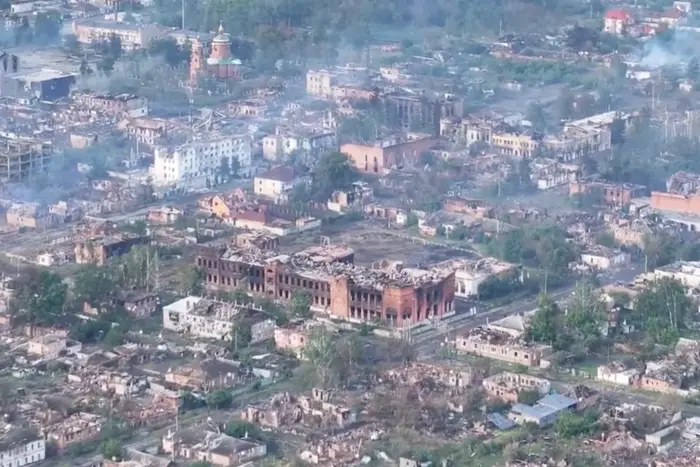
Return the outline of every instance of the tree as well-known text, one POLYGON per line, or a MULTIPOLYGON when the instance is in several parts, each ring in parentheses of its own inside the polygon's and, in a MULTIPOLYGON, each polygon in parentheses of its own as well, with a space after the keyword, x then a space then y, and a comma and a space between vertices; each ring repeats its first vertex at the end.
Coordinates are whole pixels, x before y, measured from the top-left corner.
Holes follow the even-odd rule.
POLYGON ((79 71, 81 75, 82 76, 88 76, 92 74, 93 70, 85 59, 82 59, 80 65, 79 71))
POLYGON ((565 411, 557 418, 554 425, 554 429, 558 436, 565 438, 571 438, 586 435, 592 435, 598 428, 598 421, 599 415, 596 411, 588 410, 582 416, 578 415, 573 412, 565 411))
POLYGON ((116 60, 112 55, 106 55, 99 61, 97 65, 97 69, 102 72, 106 75, 109 75, 113 71, 116 60))
POLYGON ((263 440, 264 438, 263 434, 259 427, 251 423, 243 421, 234 421, 226 424, 223 431, 227 435, 236 438, 242 439, 242 438, 258 440, 263 440))
POLYGON ((358 177, 357 171, 351 166, 348 158, 340 152, 333 151, 322 155, 317 165, 313 171, 312 193, 315 200, 325 202, 334 191, 349 188, 358 177))
POLYGON ((649 288, 637 296, 634 305, 633 317, 642 323, 647 335, 651 342, 667 345, 674 345, 678 339, 680 331, 686 327, 686 320, 693 312, 693 302, 685 293, 683 285, 679 282, 669 278, 663 278, 653 283, 649 288))
POLYGON ((15 288, 14 299, 11 303, 11 311, 17 317, 33 324, 53 325, 59 317, 64 314, 67 294, 67 287, 59 275, 46 271, 32 268, 26 271, 17 278, 14 283, 15 288))
POLYGON ((558 99, 556 103, 556 116, 559 121, 564 120, 570 119, 574 111, 574 97, 570 90, 566 87, 562 89, 562 90, 558 99))
POLYGON ((123 344, 124 340, 124 331, 121 326, 117 325, 118 326, 112 326, 107 333, 104 338, 103 343, 106 348, 110 349, 123 344))
POLYGON ((533 405, 542 397, 537 390, 527 390, 526 389, 518 391, 518 403, 529 405, 533 405))
POLYGON ((189 464, 189 467, 213 467, 211 463, 207 461, 201 460, 189 464))
POLYGON ((191 295, 200 295, 203 289, 204 271, 189 265, 184 265, 180 267, 177 275, 178 291, 182 296, 191 295))
POLYGON ((60 33, 63 26, 62 14, 56 10, 48 10, 46 11, 38 12, 36 15, 34 25, 34 39, 41 44, 48 44, 55 41, 60 37, 60 33))
POLYGON ((110 438, 102 442, 100 446, 100 453, 107 459, 120 461, 122 459, 124 448, 122 444, 119 440, 110 438))
POLYGON ((526 114, 526 119, 531 123, 533 128, 538 131, 543 132, 545 131, 548 125, 549 117, 544 107, 541 103, 537 102, 532 102, 528 107, 526 114))
POLYGON ((692 57, 688 62, 686 70, 686 77, 689 79, 694 81, 700 78, 700 63, 697 57, 692 57))
POLYGON ((318 326, 311 331, 304 349, 304 355, 315 370, 319 386, 325 389, 330 386, 334 378, 334 370, 338 361, 338 354, 333 335, 324 327, 318 326))
POLYGON ((121 57, 123 52, 122 45, 121 37, 114 33, 109 36, 107 44, 107 55, 111 56, 115 60, 121 57))
POLYGON ((74 286, 72 291, 72 295, 79 306, 83 302, 87 302, 95 306, 98 301, 107 299, 113 296, 117 289, 117 284, 113 273, 108 267, 91 264, 81 267, 76 273, 74 279, 74 286))
POLYGON ((537 342, 548 344, 552 344, 557 338, 558 326, 557 322, 560 312, 557 304, 547 295, 543 293, 540 294, 538 308, 530 322, 530 326, 527 332, 527 340, 537 342))
POLYGON ((66 50, 72 55, 77 55, 80 51, 80 45, 75 34, 69 34, 63 37, 63 44, 66 50))
POLYGON ((243 320, 235 325, 232 332, 231 339, 231 344, 230 348, 236 354, 240 348, 244 348, 251 342, 252 338, 252 327, 250 323, 243 320))
POLYGON ((627 71, 627 66, 622 60, 619 54, 615 54, 611 60, 610 64, 610 68, 614 78, 617 80, 622 80, 626 79, 627 71))
POLYGON ((311 316, 311 295, 306 291, 296 291, 292 294, 289 307, 292 315, 296 317, 307 318, 311 316))
POLYGON ((190 52, 186 46, 180 46, 174 38, 159 38, 151 40, 148 46, 148 51, 151 56, 155 56, 162 55, 165 61, 170 67, 175 68, 188 61, 190 56, 190 52))
POLYGON ((588 282, 581 281, 577 283, 571 298, 567 306, 566 321, 566 326, 584 343, 589 344, 600 337, 602 327, 606 319, 606 315, 605 306, 598 291, 588 282))
POLYGON ((207 406, 214 409, 222 409, 230 407, 233 401, 233 398, 231 392, 226 390, 221 389, 207 395, 206 400, 207 406))

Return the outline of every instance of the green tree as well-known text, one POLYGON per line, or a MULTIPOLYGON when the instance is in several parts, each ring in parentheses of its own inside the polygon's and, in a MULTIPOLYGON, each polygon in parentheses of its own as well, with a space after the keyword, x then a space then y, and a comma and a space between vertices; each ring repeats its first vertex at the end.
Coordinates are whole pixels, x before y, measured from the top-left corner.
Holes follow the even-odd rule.
POLYGON ((121 57, 123 53, 121 37, 113 33, 109 37, 107 43, 107 54, 116 60, 121 57))
POLYGON ((215 409, 222 409, 230 407, 233 401, 233 398, 231 392, 226 390, 217 390, 207 395, 206 400, 208 407, 215 409))
POLYGON ((311 316, 311 294, 306 291, 295 291, 292 295, 290 301, 289 307, 292 315, 296 317, 307 318, 311 316))
POLYGON ((189 295, 199 295, 202 293, 204 284, 204 271, 190 265, 184 265, 179 268, 177 275, 177 289, 180 294, 184 296, 189 295))
POLYGON ((538 307, 530 322, 530 326, 527 332, 527 340, 537 342, 548 344, 552 344, 557 338, 558 328, 558 320, 560 315, 560 311, 557 304, 547 294, 540 294, 538 307))
POLYGON ((537 102, 533 102, 528 106, 526 114, 526 118, 532 125, 535 130, 542 132, 544 132, 548 126, 549 116, 546 111, 544 107, 541 103, 537 102))
POLYGON ((48 44, 57 40, 60 36, 60 34, 63 24, 62 14, 56 10, 48 10, 36 13, 34 25, 34 39, 41 44, 48 44))
POLYGON ((15 316, 30 323, 48 325, 54 324, 60 316, 64 314, 67 294, 67 287, 59 275, 46 271, 32 268, 23 272, 14 282, 15 290, 10 309, 15 316))
POLYGON ((595 410, 587 410, 582 416, 572 412, 566 411, 559 416, 555 422, 554 429, 558 436, 565 438, 572 438, 584 435, 589 436, 595 433, 598 429, 599 425, 598 421, 599 415, 595 410))
POLYGON ((232 331, 230 347, 233 352, 237 353, 239 349, 244 348, 251 342, 252 338, 252 328, 250 323, 242 321, 235 325, 232 331))
POLYGON ((111 327, 104 337, 103 343, 106 348, 110 349, 123 344, 125 335, 123 330, 121 326, 117 325, 111 327))
POLYGON ((304 355, 307 360, 314 368, 318 381, 319 386, 323 388, 329 388, 336 376, 335 372, 338 362, 338 351, 334 337, 331 332, 324 327, 318 326, 311 331, 304 349, 304 355))
POLYGON ((581 341, 589 345, 599 338, 601 334, 601 329, 606 320, 606 313, 605 306, 597 289, 587 282, 581 281, 577 283, 571 298, 567 306, 566 323, 567 328, 581 341))
POLYGON ((563 120, 567 120, 571 118, 573 114, 574 110, 574 97, 568 87, 562 88, 562 90, 556 102, 556 116, 559 121, 563 120))
POLYGON ((251 423, 240 421, 233 421, 226 424, 223 431, 227 435, 236 438, 247 438, 257 440, 263 440, 264 438, 263 434, 259 427, 251 423))
POLYGON ((678 339, 681 330, 686 328, 686 321, 692 314, 695 308, 692 301, 685 293, 685 289, 681 283, 669 278, 663 278, 656 281, 646 290, 636 297, 634 305, 633 316, 637 321, 642 323, 648 337, 652 342, 667 345, 674 345, 678 339))
POLYGON ((105 458, 110 460, 115 459, 119 461, 122 459, 124 448, 123 444, 119 440, 115 439, 107 439, 100 444, 100 452, 105 458))
POLYGON ((171 38, 159 38, 151 40, 148 46, 148 53, 152 56, 163 56, 165 61, 170 67, 174 68, 188 62, 190 55, 188 47, 179 45, 175 39, 171 38))
POLYGON ((537 390, 519 390, 518 393, 518 402, 524 404, 529 405, 533 405, 542 397, 537 390))
POLYGON ((79 71, 82 77, 83 76, 88 76, 92 74, 94 72, 88 63, 86 59, 82 59, 80 64, 79 71))
POLYGON ((97 301, 106 300, 112 297, 117 290, 117 283, 112 272, 108 267, 91 264, 81 267, 76 273, 74 277, 74 286, 72 290, 72 295, 79 306, 84 301, 96 306, 97 301))
POLYGON ((106 75, 109 75, 113 71, 116 60, 112 55, 107 55, 103 57, 100 60, 97 65, 97 69, 102 72, 106 75))
POLYGON ((313 171, 313 181, 312 186, 313 198, 318 201, 326 201, 334 191, 349 188, 358 178, 357 171, 351 166, 347 157, 339 152, 330 152, 323 155, 313 171))

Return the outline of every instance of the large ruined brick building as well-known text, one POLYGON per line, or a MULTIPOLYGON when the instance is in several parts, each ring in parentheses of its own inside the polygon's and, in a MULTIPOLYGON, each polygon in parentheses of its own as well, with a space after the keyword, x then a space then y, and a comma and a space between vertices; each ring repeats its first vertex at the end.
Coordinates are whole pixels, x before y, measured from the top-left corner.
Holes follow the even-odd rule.
POLYGON ((195 255, 196 266, 204 271, 206 285, 211 288, 232 289, 242 288, 252 293, 283 301, 288 301, 297 290, 310 293, 313 311, 328 313, 334 317, 356 322, 381 321, 391 326, 400 327, 453 313, 454 285, 454 272, 447 269, 425 269, 407 268, 399 263, 384 262, 372 268, 354 265, 354 252, 348 248, 329 245, 318 247, 313 247, 291 255, 251 248, 238 248, 220 249, 202 246, 195 255))

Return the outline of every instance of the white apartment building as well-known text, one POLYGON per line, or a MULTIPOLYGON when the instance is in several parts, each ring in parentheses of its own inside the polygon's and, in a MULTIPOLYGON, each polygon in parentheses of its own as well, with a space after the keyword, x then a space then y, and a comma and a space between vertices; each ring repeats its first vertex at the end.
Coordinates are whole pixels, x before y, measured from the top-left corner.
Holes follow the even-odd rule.
POLYGON ((273 338, 275 326, 274 322, 269 319, 250 317, 249 312, 254 311, 251 307, 237 304, 211 300, 194 296, 189 296, 163 307, 163 329, 185 334, 196 338, 226 340, 231 340, 236 326, 244 319, 248 319, 251 324, 251 342, 258 342, 273 338))
POLYGON ((45 441, 34 432, 21 429, 8 432, 0 437, 0 467, 20 467, 36 463, 45 459, 45 441))
POLYGON ((166 147, 155 148, 154 164, 151 168, 151 175, 155 184, 163 186, 172 185, 181 188, 200 188, 205 186, 208 178, 212 183, 218 174, 221 166, 222 159, 228 158, 230 167, 233 160, 237 158, 241 173, 249 172, 251 163, 251 141, 248 135, 227 135, 227 136, 191 142, 176 148, 166 147))

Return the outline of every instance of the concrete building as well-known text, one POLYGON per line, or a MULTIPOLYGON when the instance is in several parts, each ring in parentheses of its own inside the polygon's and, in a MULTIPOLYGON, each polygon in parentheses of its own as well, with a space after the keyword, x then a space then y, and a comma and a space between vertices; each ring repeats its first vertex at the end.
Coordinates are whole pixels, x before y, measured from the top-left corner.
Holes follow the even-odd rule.
POLYGON ((32 104, 47 101, 51 102, 68 97, 75 82, 77 74, 57 70, 50 68, 37 69, 21 71, 14 73, 0 74, 1 83, 0 88, 0 93, 3 97, 15 100, 22 104, 32 104))
POLYGON ((631 203, 632 199, 644 196, 648 194, 648 189, 643 186, 624 183, 620 184, 611 182, 601 181, 583 181, 573 182, 569 184, 569 192, 571 196, 578 194, 582 194, 591 195, 599 198, 601 203, 613 206, 627 206, 631 203))
POLYGON ((150 42, 154 39, 165 37, 166 30, 154 24, 129 23, 110 20, 91 18, 73 20, 72 30, 79 43, 90 45, 93 41, 108 40, 110 36, 115 35, 121 39, 122 47, 126 50, 130 50, 147 47, 150 42))
POLYGON ((49 359, 55 359, 59 357, 61 352, 67 349, 67 340, 65 336, 59 335, 51 334, 37 337, 29 341, 28 346, 28 352, 30 355, 34 355, 49 359))
POLYGON ((453 314, 454 284, 454 271, 437 268, 429 270, 403 267, 402 263, 380 262, 370 268, 353 265, 354 253, 350 248, 329 245, 314 247, 289 255, 271 251, 234 249, 222 250, 202 247, 195 255, 196 265, 204 271, 207 287, 234 289, 243 285, 250 292, 283 301, 290 300, 295 291, 305 291, 311 295, 311 306, 313 310, 353 322, 384 321, 387 325, 401 327, 453 314))
POLYGON ((31 430, 14 428, 0 436, 0 467, 22 467, 36 463, 45 459, 46 454, 45 441, 39 434, 31 430))
POLYGON ((308 325, 289 324, 282 327, 276 327, 274 330, 274 334, 275 346, 277 350, 287 351, 295 354, 298 358, 302 358, 304 349, 306 345, 310 329, 308 325))
POLYGON ((384 115, 384 120, 389 127, 408 132, 415 131, 424 131, 434 136, 440 135, 440 123, 442 118, 449 118, 462 117, 463 111, 463 101, 455 96, 424 92, 420 94, 404 94, 396 92, 379 95, 379 103, 384 115))
POLYGON ((581 255, 581 261, 586 265, 601 270, 606 270, 615 268, 631 263, 631 255, 623 251, 605 247, 600 245, 596 245, 585 250, 581 255))
POLYGON ((395 138, 377 142, 373 145, 357 144, 345 144, 341 146, 340 151, 347 156, 353 166, 362 172, 383 175, 387 173, 393 168, 400 168, 407 165, 412 166, 416 165, 422 153, 428 151, 437 144, 438 140, 431 138, 420 138, 412 140, 407 140, 395 138))
POLYGON ((81 92, 73 95, 73 100, 82 106, 92 110, 97 110, 111 116, 130 118, 145 117, 148 113, 148 102, 145 97, 141 97, 131 94, 106 94, 86 92, 81 92))
POLYGON ((622 361, 618 362, 613 362, 606 365, 602 365, 597 368, 597 380, 625 386, 633 386, 638 382, 642 372, 642 369, 633 364, 629 365, 622 361))
POLYGON ((255 310, 250 306, 211 300, 193 296, 189 296, 163 307, 163 329, 185 334, 197 338, 224 340, 228 341, 234 339, 235 327, 243 325, 250 326, 251 342, 255 343, 273 338, 275 323, 264 315, 260 309, 255 310))
POLYGON ((219 172, 223 158, 228 159, 229 167, 233 166, 231 161, 237 159, 241 172, 247 172, 251 164, 251 142, 248 134, 230 135, 211 136, 176 147, 156 147, 154 154, 154 164, 151 169, 151 173, 154 183, 161 185, 171 185, 186 188, 205 187, 208 178, 212 183, 219 172))
POLYGON ((54 443, 60 451, 73 444, 80 443, 96 439, 99 435, 104 419, 99 415, 83 412, 77 412, 62 421, 50 426, 47 431, 47 438, 54 443))
POLYGON ((634 23, 634 19, 630 13, 624 10, 618 9, 607 10, 605 14, 603 31, 609 34, 621 36, 626 34, 628 30, 634 23))
POLYGON ((338 141, 335 131, 329 130, 308 131, 298 130, 285 130, 278 127, 274 134, 268 135, 263 138, 263 156, 267 159, 273 161, 282 161, 296 151, 304 151, 312 153, 334 148, 337 149, 338 141))
POLYGON ((678 261, 674 263, 656 268, 651 274, 657 279, 668 278, 678 281, 686 287, 693 289, 700 289, 700 261, 678 261))
POLYGON ((667 192, 652 192, 650 207, 653 209, 664 212, 695 215, 700 215, 700 193, 698 192, 700 188, 700 175, 686 172, 678 172, 670 176, 667 182, 667 192))
POLYGON ((307 178, 302 176, 296 172, 293 167, 277 166, 254 177, 254 193, 274 200, 282 200, 286 199, 289 193, 297 184, 305 182, 307 178))
POLYGON ((23 181, 34 178, 39 174, 48 170, 54 155, 53 149, 50 143, 46 143, 38 140, 0 137, 0 181, 23 181))
POLYGON ((484 328, 476 328, 464 336, 456 337, 454 344, 457 351, 494 359, 514 364, 519 364, 527 366, 540 366, 542 353, 536 348, 528 346, 522 343, 508 334, 491 330, 484 328))
POLYGON ((536 391, 541 397, 549 393, 551 386, 549 381, 545 379, 523 374, 508 372, 502 372, 484 379, 482 384, 489 396, 513 403, 518 402, 518 396, 521 391, 536 391))
POLYGON ((122 234, 103 237, 90 238, 83 241, 76 242, 74 251, 77 264, 88 264, 93 263, 100 266, 105 264, 109 258, 122 255, 128 253, 133 246, 150 244, 150 237, 124 233, 122 234))
POLYGON ((502 278, 511 277, 515 280, 522 280, 522 266, 501 261, 494 258, 484 258, 477 260, 464 259, 460 258, 443 262, 438 266, 455 270, 455 295, 458 297, 469 298, 478 297, 479 293, 479 286, 490 278, 500 277, 502 278))
POLYGON ((246 439, 237 439, 222 433, 209 431, 199 427, 195 427, 174 432, 168 432, 162 439, 162 446, 163 452, 192 461, 205 461, 216 467, 233 467, 245 464, 265 456, 267 452, 265 444, 259 443, 246 439))

